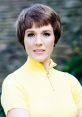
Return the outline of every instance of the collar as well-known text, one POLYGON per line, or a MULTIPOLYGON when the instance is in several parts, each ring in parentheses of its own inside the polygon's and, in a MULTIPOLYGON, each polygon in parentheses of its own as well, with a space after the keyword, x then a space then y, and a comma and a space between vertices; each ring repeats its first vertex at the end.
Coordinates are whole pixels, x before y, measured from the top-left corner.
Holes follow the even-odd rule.
MULTIPOLYGON (((44 71, 46 72, 45 68, 44 67, 43 63, 39 62, 34 59, 33 59, 28 56, 26 63, 26 68, 29 67, 27 68, 32 70, 33 71, 37 70, 35 71, 41 71, 39 72, 44 71)), ((51 69, 57 65, 58 64, 54 63, 52 59, 50 59, 50 64, 47 72, 51 69)))

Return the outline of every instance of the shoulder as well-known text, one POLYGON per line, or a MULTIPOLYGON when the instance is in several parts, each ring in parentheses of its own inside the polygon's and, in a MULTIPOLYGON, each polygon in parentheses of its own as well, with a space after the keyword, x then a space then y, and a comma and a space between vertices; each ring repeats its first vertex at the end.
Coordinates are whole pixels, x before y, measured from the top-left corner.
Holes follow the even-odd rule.
POLYGON ((17 81, 14 75, 13 74, 9 74, 4 80, 2 84, 2 92, 4 91, 8 92, 6 91, 11 90, 14 88, 16 88, 19 83, 17 83, 17 81))
POLYGON ((21 77, 23 77, 23 66, 19 68, 13 72, 6 76, 7 77, 3 80, 2 87, 5 86, 6 87, 8 85, 13 85, 11 86, 18 84, 19 81, 21 81, 21 77))
POLYGON ((78 84, 79 82, 77 78, 71 74, 69 73, 57 70, 54 69, 54 73, 56 77, 57 76, 59 78, 67 80, 70 84, 78 84))
POLYGON ((22 66, 17 69, 8 75, 7 76, 5 79, 5 80, 9 80, 7 79, 11 80, 13 78, 14 79, 22 77, 24 74, 25 76, 26 65, 26 61, 22 66))
POLYGON ((6 96, 11 94, 12 96, 14 93, 18 93, 14 95, 16 95, 21 91, 23 90, 23 85, 22 80, 23 78, 21 77, 21 73, 20 69, 22 68, 19 68, 19 69, 12 73, 7 76, 4 80, 2 84, 2 99, 5 99, 6 96))
POLYGON ((72 75, 66 72, 61 71, 56 69, 53 69, 54 74, 59 77, 64 78, 69 78, 69 79, 73 77, 72 75))
POLYGON ((60 80, 57 80, 60 82, 60 86, 62 83, 65 87, 66 84, 69 88, 70 87, 72 93, 74 97, 74 98, 79 97, 76 95, 80 95, 80 94, 82 91, 82 87, 80 83, 77 78, 70 74, 69 73, 56 70, 54 72, 54 76, 58 77, 56 78, 60 80), (56 74, 56 75, 55 76, 55 74, 56 74))

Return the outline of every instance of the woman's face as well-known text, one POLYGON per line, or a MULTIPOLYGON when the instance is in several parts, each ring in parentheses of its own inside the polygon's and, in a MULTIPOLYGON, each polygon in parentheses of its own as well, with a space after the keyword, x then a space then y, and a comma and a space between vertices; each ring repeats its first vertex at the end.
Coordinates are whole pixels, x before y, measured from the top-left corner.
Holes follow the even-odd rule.
POLYGON ((24 42, 26 53, 32 58, 40 62, 43 62, 51 58, 50 57, 50 56, 53 50, 55 39, 55 38, 52 26, 49 24, 46 26, 38 27, 37 28, 35 24, 33 24, 32 28, 26 30, 25 33, 24 42))

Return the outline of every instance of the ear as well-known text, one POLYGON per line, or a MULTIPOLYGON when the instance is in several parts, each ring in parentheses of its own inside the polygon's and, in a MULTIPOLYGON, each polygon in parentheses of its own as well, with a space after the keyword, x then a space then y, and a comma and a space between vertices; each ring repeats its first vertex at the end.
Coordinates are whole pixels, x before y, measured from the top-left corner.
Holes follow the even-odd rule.
POLYGON ((54 48, 56 44, 54 42, 54 48))
POLYGON ((55 44, 56 37, 53 38, 55 38, 54 41, 54 45, 53 45, 55 48, 56 42, 55 44))

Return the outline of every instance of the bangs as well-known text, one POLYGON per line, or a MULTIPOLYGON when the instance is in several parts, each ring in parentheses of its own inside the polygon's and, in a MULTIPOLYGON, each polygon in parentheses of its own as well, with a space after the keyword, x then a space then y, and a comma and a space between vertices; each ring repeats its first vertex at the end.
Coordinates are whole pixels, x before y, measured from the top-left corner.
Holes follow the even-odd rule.
POLYGON ((44 16, 40 15, 38 16, 34 16, 26 18, 25 23, 25 30, 28 29, 32 28, 32 27, 34 23, 36 27, 40 27, 48 25, 50 23, 50 19, 47 17, 43 15, 44 16))

